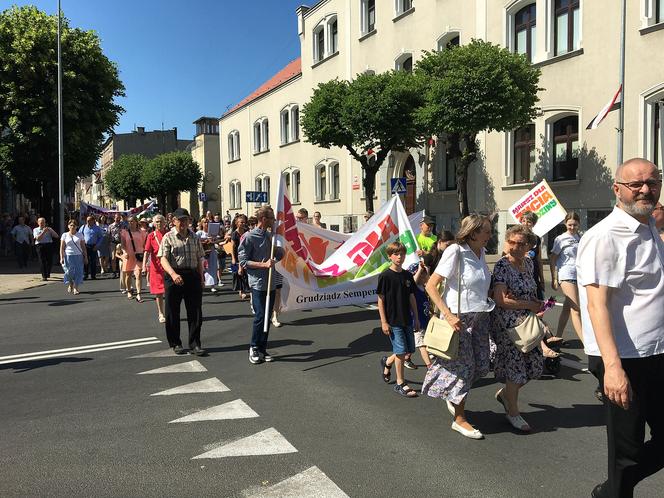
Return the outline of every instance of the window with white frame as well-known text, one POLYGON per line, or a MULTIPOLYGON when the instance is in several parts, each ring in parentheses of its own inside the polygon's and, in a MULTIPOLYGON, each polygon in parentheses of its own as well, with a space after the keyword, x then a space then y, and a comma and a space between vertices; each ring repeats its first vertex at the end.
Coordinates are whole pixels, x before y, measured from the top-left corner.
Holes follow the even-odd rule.
POLYGON ((256 121, 253 126, 254 144, 254 153, 258 153, 263 152, 269 150, 269 123, 267 118, 263 117, 256 121))
POLYGON ((535 174, 536 160, 535 137, 535 124, 530 124, 518 129, 513 132, 512 177, 512 183, 516 184, 521 183, 527 183, 531 182, 535 174))
POLYGON ((329 200, 338 200, 340 197, 340 186, 339 165, 338 161, 330 164, 328 168, 329 173, 330 193, 329 200))
POLYGON ((404 53, 396 59, 395 64, 395 70, 400 71, 412 72, 413 64, 413 59, 412 54, 408 53, 404 53))
POLYGON ((362 35, 372 32, 375 28, 376 18, 375 0, 360 0, 360 17, 361 27, 360 31, 362 35))
POLYGON ((280 113, 281 141, 282 146, 299 140, 299 107, 295 104, 290 104, 282 109, 280 113))
POLYGON ((460 45, 460 35, 458 31, 453 31, 447 33, 439 38, 437 42, 437 51, 441 52, 442 51, 460 45))
POLYGON ((288 168, 283 174, 285 182, 286 190, 289 196, 291 203, 296 204, 300 202, 300 173, 299 169, 295 168, 288 168))
POLYGON ((269 204, 271 199, 270 182, 270 176, 262 174, 255 178, 255 190, 259 192, 267 192, 267 202, 264 204, 269 204))
POLYGON ((555 55, 561 55, 570 52, 579 48, 580 32, 580 0, 555 0, 554 5, 554 39, 555 55))
POLYGON ((398 16, 406 12, 412 8, 412 0, 395 0, 395 16, 398 16))
POLYGON ((515 13, 513 17, 513 51, 517 53, 526 55, 527 59, 532 62, 536 53, 536 27, 537 23, 536 6, 535 2, 525 6, 515 13))
POLYGON ((322 201, 326 200, 327 188, 327 166, 325 163, 318 164, 315 169, 315 201, 322 201))
POLYGON ((553 164, 553 171, 552 180, 557 181, 577 179, 577 174, 579 163, 579 120, 578 115, 571 115, 559 119, 551 124, 552 128, 553 164))
POLYGON ((313 40, 314 44, 313 49, 314 50, 313 59, 315 63, 323 60, 326 56, 325 51, 325 25, 321 23, 321 24, 314 29, 313 36, 313 40))
POLYGON ((320 62, 338 52, 339 48, 338 20, 336 14, 331 14, 319 22, 313 30, 313 59, 314 63, 320 62))
POLYGON ((664 118, 664 91, 662 91, 645 99, 645 132, 646 146, 645 157, 657 165, 660 170, 664 167, 664 155, 662 149, 662 145, 664 142, 664 136, 662 128, 662 122, 664 118))
POLYGON ((241 182, 238 180, 232 180, 229 185, 229 199, 230 209, 241 209, 241 182))
POLYGON ((228 135, 228 160, 231 161, 240 160, 240 138, 238 130, 232 130, 228 135))
POLYGON ((328 20, 328 55, 332 55, 338 52, 338 24, 337 17, 335 16, 328 20))

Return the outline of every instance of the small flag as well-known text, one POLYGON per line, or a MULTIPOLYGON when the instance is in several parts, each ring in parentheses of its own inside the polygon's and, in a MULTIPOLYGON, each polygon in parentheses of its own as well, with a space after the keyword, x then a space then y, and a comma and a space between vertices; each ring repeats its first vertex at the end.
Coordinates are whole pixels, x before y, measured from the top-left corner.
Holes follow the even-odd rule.
POLYGON ((608 113, 612 111, 620 108, 622 99, 622 84, 616 93, 613 97, 602 109, 591 121, 588 125, 586 129, 596 129, 604 119, 608 113))

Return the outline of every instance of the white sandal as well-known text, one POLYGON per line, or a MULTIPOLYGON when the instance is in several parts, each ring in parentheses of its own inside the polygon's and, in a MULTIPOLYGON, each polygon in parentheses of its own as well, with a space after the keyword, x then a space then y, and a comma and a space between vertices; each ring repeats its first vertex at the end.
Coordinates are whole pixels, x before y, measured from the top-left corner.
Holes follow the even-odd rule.
POLYGON ((484 438, 484 436, 479 430, 475 429, 470 430, 466 429, 460 425, 455 422, 452 422, 451 429, 459 433, 465 437, 478 440, 484 438))

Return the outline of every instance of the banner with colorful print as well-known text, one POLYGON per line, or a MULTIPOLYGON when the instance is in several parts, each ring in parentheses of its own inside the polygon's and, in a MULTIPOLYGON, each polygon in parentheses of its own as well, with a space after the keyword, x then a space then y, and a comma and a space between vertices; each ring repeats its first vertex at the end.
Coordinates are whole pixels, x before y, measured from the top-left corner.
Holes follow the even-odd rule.
POLYGON ((283 310, 322 308, 376 302, 376 288, 378 275, 390 265, 386 250, 387 244, 399 240, 404 244, 407 251, 404 268, 418 262, 416 235, 412 228, 398 195, 386 203, 356 233, 348 235, 309 226, 304 227, 296 221, 294 209, 285 191, 282 179, 277 194, 277 211, 276 244, 284 249, 285 255, 275 267, 285 280, 281 298, 283 310))
POLYGON ((151 201, 147 202, 140 206, 135 207, 128 210, 113 210, 94 205, 81 201, 80 206, 80 217, 82 224, 88 215, 93 215, 97 217, 104 215, 110 218, 114 217, 117 213, 128 216, 133 215, 139 218, 147 217, 157 212, 156 207, 156 201, 151 201))

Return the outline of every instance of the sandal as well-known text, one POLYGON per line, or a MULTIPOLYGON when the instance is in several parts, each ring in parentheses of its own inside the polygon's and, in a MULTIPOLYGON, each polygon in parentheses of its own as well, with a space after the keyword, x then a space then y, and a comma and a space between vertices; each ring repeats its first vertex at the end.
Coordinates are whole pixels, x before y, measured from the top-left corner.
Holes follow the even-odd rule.
POLYGON ((417 392, 413 390, 404 382, 403 384, 395 384, 394 388, 395 392, 396 392, 402 396, 406 397, 411 398, 417 397, 417 392))
POLYGON ((561 353, 560 353, 549 348, 545 348, 547 349, 543 349, 543 357, 546 358, 557 358, 561 356, 561 353))
POLYGON ((382 378, 385 383, 389 383, 391 379, 391 364, 389 367, 387 364, 387 356, 383 356, 380 361, 382 369, 382 378), (389 373, 385 374, 385 373, 385 369, 387 369, 389 373))
POLYGON ((519 415, 514 416, 506 415, 508 422, 516 429, 523 432, 530 432, 533 430, 526 421, 519 415))
POLYGON ((142 299, 140 294, 137 294, 135 299, 138 303, 142 303, 142 299))
POLYGON ((505 413, 508 413, 508 409, 507 404, 502 396, 503 389, 501 387, 501 389, 497 391, 494 397, 503 407, 505 411, 505 413))

